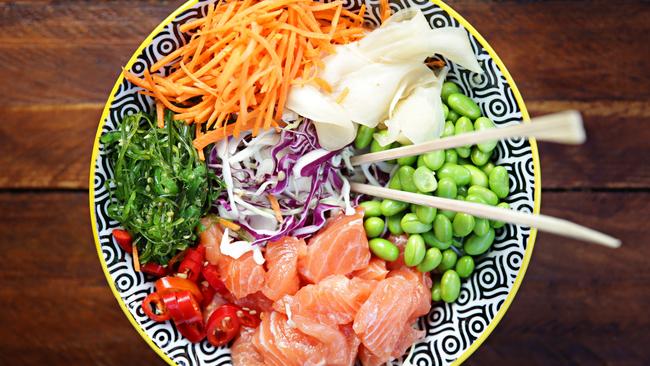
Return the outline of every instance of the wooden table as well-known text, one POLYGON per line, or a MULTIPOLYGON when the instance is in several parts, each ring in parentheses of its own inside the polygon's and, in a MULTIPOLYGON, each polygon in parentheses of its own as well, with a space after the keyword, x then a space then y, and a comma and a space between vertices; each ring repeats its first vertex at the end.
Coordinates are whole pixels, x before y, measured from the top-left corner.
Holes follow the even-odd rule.
MULTIPOLYGON (((496 49, 515 79, 533 116, 573 107, 584 112, 589 139, 585 146, 574 147, 540 144, 543 185, 542 211, 595 227, 623 239, 622 249, 611 250, 540 233, 525 280, 506 317, 467 364, 588 365, 641 365, 650 363, 650 273, 648 266, 650 255, 650 71, 650 5, 641 1, 604 2, 582 1, 531 2, 454 1, 450 4, 469 20, 496 49)), ((88 208, 88 171, 92 142, 103 105, 121 67, 152 28, 182 1, 121 1, 101 2, 0 0, 0 233, 0 365, 163 365, 163 361, 146 345, 125 318, 107 286, 98 261, 92 237, 88 208)))

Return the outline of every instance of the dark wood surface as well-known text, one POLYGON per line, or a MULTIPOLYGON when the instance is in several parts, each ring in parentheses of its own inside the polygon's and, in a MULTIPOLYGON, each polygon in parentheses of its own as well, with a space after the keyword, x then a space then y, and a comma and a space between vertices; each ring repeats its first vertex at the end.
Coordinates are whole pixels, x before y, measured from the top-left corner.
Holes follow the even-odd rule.
MULTIPOLYGON (((589 1, 532 2, 528 1, 450 1, 487 39, 503 59, 517 83, 533 116, 572 107, 584 111, 589 141, 579 148, 540 144, 543 183, 542 212, 564 217, 621 237, 623 248, 611 250, 545 234, 539 234, 531 264, 518 294, 501 323, 478 351, 467 360, 468 365, 650 365, 650 273, 648 269, 650 226, 650 45, 650 4, 642 1, 601 2, 589 1)), ((97 258, 89 220, 88 203, 88 166, 96 126, 104 103, 118 73, 140 42, 181 1, 0 1, 0 223, 0 305, 0 365, 164 365, 163 361, 147 346, 125 318, 107 286, 97 258)))

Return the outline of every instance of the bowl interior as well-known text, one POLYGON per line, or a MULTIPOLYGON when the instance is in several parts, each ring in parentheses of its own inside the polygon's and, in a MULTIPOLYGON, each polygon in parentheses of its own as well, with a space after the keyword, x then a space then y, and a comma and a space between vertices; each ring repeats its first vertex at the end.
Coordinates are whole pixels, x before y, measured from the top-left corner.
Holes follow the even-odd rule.
MULTIPOLYGON (((393 363, 400 364, 406 359, 413 365, 442 365, 463 361, 478 347, 496 325, 507 309, 522 279, 531 254, 535 233, 527 228, 507 224, 499 233, 492 249, 478 260, 474 274, 463 283, 459 299, 455 304, 434 304, 430 313, 419 320, 419 326, 426 331, 426 338, 414 345, 409 354, 393 363)), ((119 303, 136 329, 160 356, 173 365, 227 365, 231 363, 228 348, 216 348, 205 342, 193 344, 184 339, 169 323, 155 323, 144 314, 140 306, 142 300, 153 288, 151 280, 133 269, 131 258, 111 241, 111 230, 119 225, 108 217, 107 210, 110 200, 105 182, 113 174, 103 154, 103 147, 96 138, 93 154, 90 195, 91 213, 98 253, 109 283, 119 303)), ((471 26, 444 3, 435 0, 411 2, 402 1, 390 3, 394 11, 408 6, 421 8, 432 27, 463 27, 467 30, 476 56, 484 71, 483 75, 474 74, 449 63, 450 70, 448 78, 460 85, 464 92, 478 102, 484 114, 500 126, 520 123, 527 114, 521 98, 502 63, 483 39, 471 26)), ((511 192, 507 200, 513 209, 526 212, 539 212, 539 166, 535 143, 525 139, 512 139, 499 143, 497 150, 498 163, 506 167, 510 173, 511 192)), ((208 1, 193 1, 186 3, 161 24, 143 43, 126 67, 137 74, 187 41, 178 29, 181 24, 204 15, 208 1)), ((126 115, 140 111, 151 111, 152 99, 139 93, 134 85, 120 77, 108 101, 98 129, 98 135, 115 129, 116 123, 126 115)), ((367 16, 371 23, 377 24, 378 0, 365 1, 370 4, 367 16)), ((357 10, 364 0, 346 0, 346 7, 357 10)))

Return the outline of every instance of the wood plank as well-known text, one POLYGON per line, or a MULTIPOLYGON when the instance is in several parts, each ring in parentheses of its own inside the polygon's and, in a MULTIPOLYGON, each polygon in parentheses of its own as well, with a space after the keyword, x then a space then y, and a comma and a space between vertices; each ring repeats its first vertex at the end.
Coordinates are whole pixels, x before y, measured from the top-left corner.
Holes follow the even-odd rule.
MULTIPOLYGON (((650 188, 650 170, 645 168, 650 151, 650 144, 645 143, 650 135, 641 127, 650 124, 650 102, 634 102, 620 101, 615 103, 546 101, 538 103, 528 103, 533 116, 573 108, 585 111, 585 122, 589 139, 584 146, 572 147, 540 142, 540 153, 544 188, 556 189, 601 188, 650 188)), ((37 105, 18 107, 0 107, 0 165, 4 170, 0 177, 0 188, 24 188, 39 189, 48 188, 87 189, 90 156, 96 127, 103 108, 101 103, 50 105, 37 105)))
MULTIPOLYGON (((650 211, 650 192, 624 193, 553 192, 544 194, 543 212, 562 216, 600 229, 623 239, 623 248, 612 250, 543 234, 539 235, 532 261, 520 291, 504 319, 482 347, 469 359, 468 364, 541 365, 608 364, 627 365, 645 364, 650 358, 650 319, 647 315, 649 272, 644 270, 650 251, 650 247, 641 239, 650 236, 650 226, 642 221, 643 213, 650 211)), ((0 317, 0 364, 40 365, 45 364, 130 364, 163 365, 126 320, 106 284, 97 259, 88 216, 86 193, 26 193, 0 193, 0 249, 3 253, 3 264, 0 268, 0 303, 4 305, 0 317)))
MULTIPOLYGON (((491 43, 509 68, 526 100, 536 101, 551 100, 623 100, 642 101, 650 98, 650 74, 646 72, 650 67, 650 46, 641 35, 650 32, 650 8, 642 2, 599 2, 597 6, 590 2, 559 1, 555 2, 526 2, 450 1, 451 5, 469 20, 491 43)), ((170 13, 182 1, 123 1, 112 2, 90 2, 80 6, 74 2, 0 2, 0 62, 4 65, 0 72, 0 85, 4 98, 0 99, 0 105, 15 104, 86 102, 103 102, 120 68, 153 27, 170 13), (58 72, 49 72, 54 67, 58 72)))

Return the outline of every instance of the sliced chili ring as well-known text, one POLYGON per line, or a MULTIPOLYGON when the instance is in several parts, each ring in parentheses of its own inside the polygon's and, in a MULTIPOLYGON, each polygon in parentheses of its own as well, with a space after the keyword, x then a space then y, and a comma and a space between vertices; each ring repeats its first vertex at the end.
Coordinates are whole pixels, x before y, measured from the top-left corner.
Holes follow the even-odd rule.
POLYGON ((142 308, 145 314, 152 320, 156 322, 161 322, 169 320, 171 317, 170 313, 165 304, 160 296, 156 291, 146 296, 142 303, 142 308))
POLYGON ((221 279, 219 274, 218 267, 214 265, 208 264, 202 268, 201 272, 205 280, 218 292, 222 294, 229 293, 225 285, 221 279))
POLYGON ((218 347, 226 344, 236 337, 240 331, 240 322, 237 313, 238 307, 231 304, 224 304, 215 310, 210 316, 207 322, 206 331, 207 339, 213 346, 218 347))
POLYGON ((167 273, 167 268, 166 268, 159 264, 151 262, 149 262, 142 265, 141 264, 140 270, 145 273, 156 277, 162 277, 166 275, 167 273))
POLYGON ((178 272, 186 275, 188 280, 196 282, 198 280, 205 257, 205 249, 187 249, 186 254, 179 266, 178 272))
POLYGON ((236 313, 240 321, 241 325, 246 327, 255 328, 261 323, 261 319, 259 313, 254 309, 243 308, 239 308, 236 313))
POLYGON ((207 281, 204 281, 200 283, 200 289, 203 297, 203 301, 201 302, 201 306, 204 308, 209 305, 212 301, 214 297, 214 296, 217 292, 216 291, 207 281))
POLYGON ((132 237, 128 231, 121 229, 113 229, 112 235, 117 243, 124 251, 128 253, 132 253, 132 244, 133 240, 132 237))
POLYGON ((192 343, 197 343, 204 339, 206 335, 204 328, 201 322, 193 322, 195 323, 190 323, 176 324, 176 327, 181 334, 192 343))
POLYGON ((155 285, 156 289, 161 295, 167 293, 171 292, 184 291, 188 291, 195 297, 198 302, 203 302, 203 296, 197 284, 187 279, 171 276, 167 276, 161 278, 156 281, 155 285))
POLYGON ((192 294, 188 291, 175 292, 179 309, 183 316, 181 321, 175 321, 178 323, 188 323, 201 322, 203 318, 202 312, 200 307, 198 303, 192 294))
POLYGON ((170 315, 170 318, 174 320, 178 324, 183 322, 184 315, 180 309, 177 298, 175 292, 170 292, 161 294, 159 294, 167 310, 170 315))

